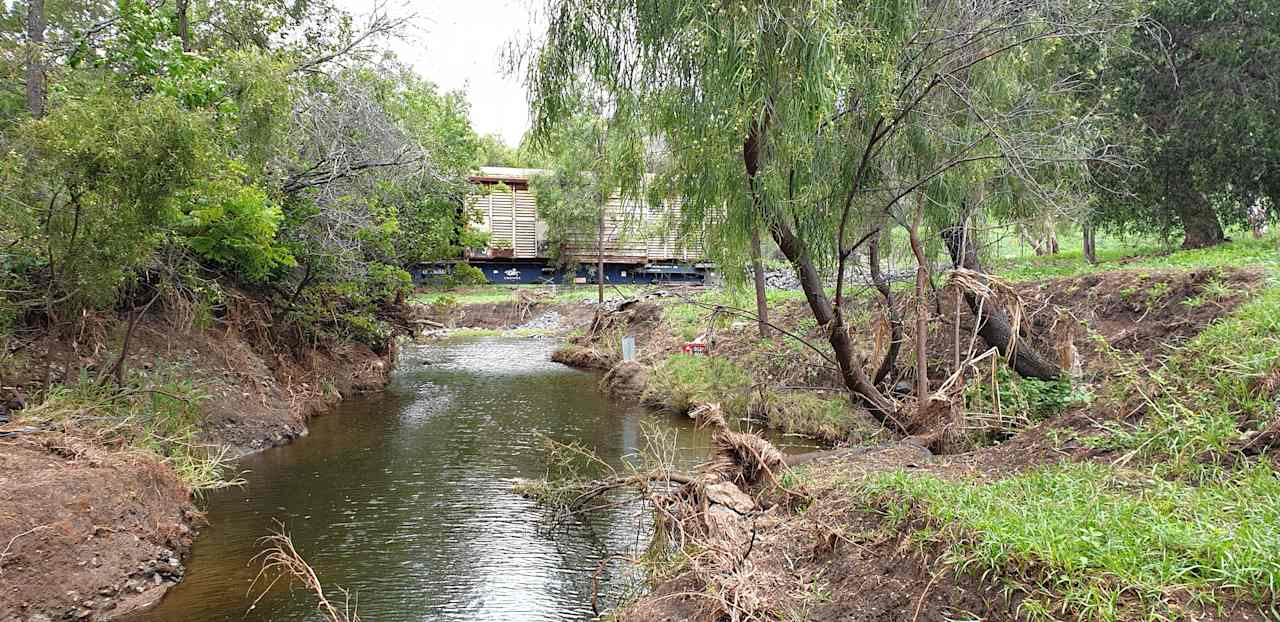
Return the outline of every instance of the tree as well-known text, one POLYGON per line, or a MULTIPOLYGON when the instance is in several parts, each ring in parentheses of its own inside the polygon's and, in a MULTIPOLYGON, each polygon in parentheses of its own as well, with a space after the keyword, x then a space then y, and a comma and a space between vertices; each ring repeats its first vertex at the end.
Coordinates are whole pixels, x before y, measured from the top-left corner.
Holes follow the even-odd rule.
POLYGON ((1105 185, 1128 192, 1108 195, 1100 218, 1114 227, 1156 227, 1165 231, 1182 230, 1184 248, 1200 248, 1224 241, 1223 225, 1245 224, 1252 210, 1276 211, 1280 194, 1280 85, 1280 13, 1268 0, 1230 0, 1223 2, 1190 2, 1182 0, 1153 0, 1148 15, 1132 38, 1131 52, 1115 59, 1100 76, 1107 86, 1104 99, 1117 120, 1114 130, 1130 148, 1126 155, 1141 165, 1136 171, 1113 172, 1105 185))
MULTIPOLYGON (((536 199, 538 217, 547 222, 547 240, 553 257, 562 265, 570 263, 564 253, 582 256, 584 249, 593 245, 595 250, 598 301, 603 302, 607 204, 616 197, 624 204, 635 204, 637 181, 642 175, 643 161, 634 150, 636 143, 625 140, 626 132, 598 115, 582 114, 569 119, 544 141, 543 152, 550 154, 550 172, 535 176, 530 184, 536 199)), ((614 237, 622 237, 623 231, 617 230, 614 237)))
POLYGON ((725 266, 740 265, 752 231, 765 227, 798 275, 811 312, 828 337, 832 357, 847 388, 882 422, 903 432, 911 431, 895 404, 868 376, 843 314, 845 276, 856 250, 891 222, 905 227, 917 201, 928 207, 941 206, 953 225, 982 181, 1008 174, 1034 182, 1037 169, 1078 165, 1091 157, 1089 116, 1060 117, 1061 106, 1040 105, 1059 92, 1048 88, 1032 60, 1062 39, 1108 31, 1110 24, 1104 3, 1056 1, 942 3, 904 0, 852 4, 831 0, 712 3, 547 0, 548 29, 542 42, 532 45, 526 58, 536 131, 548 132, 572 113, 584 90, 606 99, 613 110, 644 118, 634 124, 659 132, 671 162, 664 174, 682 200, 685 217, 710 226, 709 248, 725 266), (835 274, 834 295, 827 293, 824 274, 835 274))
POLYGON ((488 134, 480 137, 480 156, 479 165, 484 166, 518 167, 522 165, 521 159, 516 149, 512 148, 503 141, 502 137, 496 134, 488 134))

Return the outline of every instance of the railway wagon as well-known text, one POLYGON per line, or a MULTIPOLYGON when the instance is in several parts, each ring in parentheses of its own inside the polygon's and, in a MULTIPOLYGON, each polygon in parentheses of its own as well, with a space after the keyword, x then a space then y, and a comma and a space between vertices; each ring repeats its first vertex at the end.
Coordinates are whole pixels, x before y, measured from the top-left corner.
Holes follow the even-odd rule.
POLYGON ((471 180, 478 190, 467 198, 468 205, 480 212, 482 229, 491 235, 486 249, 468 251, 464 260, 480 269, 490 282, 500 284, 595 282, 598 259, 603 254, 606 283, 625 284, 668 282, 701 283, 713 266, 704 261, 700 241, 677 234, 678 204, 670 203, 655 207, 613 198, 606 203, 603 243, 594 235, 585 235, 560 249, 561 265, 577 265, 573 272, 557 266, 547 240, 547 224, 538 218, 535 199, 529 183, 542 170, 483 166, 471 180))

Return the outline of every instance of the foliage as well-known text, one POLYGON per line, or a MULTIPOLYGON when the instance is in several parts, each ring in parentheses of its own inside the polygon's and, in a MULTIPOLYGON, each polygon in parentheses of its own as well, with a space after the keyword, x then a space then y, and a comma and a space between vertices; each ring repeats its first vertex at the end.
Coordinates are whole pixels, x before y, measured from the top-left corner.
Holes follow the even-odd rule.
POLYGON ((27 160, 0 180, 0 200, 6 205, 0 212, 0 231, 13 242, 7 252, 25 257, 40 278, 49 284, 49 300, 67 300, 66 306, 99 305, 113 301, 118 288, 144 263, 176 220, 178 194, 196 182, 201 155, 211 137, 207 117, 186 113, 173 99, 158 94, 136 98, 111 85, 100 86, 52 110, 46 118, 26 121, 15 129, 12 155, 27 160))
POLYGON ((447 287, 461 287, 481 285, 489 283, 483 272, 480 268, 461 262, 453 265, 450 271, 446 284, 447 287))
POLYGON ((202 179, 188 192, 183 207, 184 211, 175 226, 184 235, 191 248, 198 256, 251 282, 262 281, 276 274, 280 269, 295 266, 294 258, 275 240, 284 213, 259 187, 245 184, 233 178, 202 179))
POLYGON ((1100 217, 1114 226, 1140 230, 1185 231, 1188 248, 1222 242, 1222 224, 1240 225, 1280 209, 1280 173, 1274 164, 1280 157, 1280 76, 1256 68, 1280 65, 1280 16, 1268 1, 1234 0, 1215 3, 1189 2, 1182 0, 1152 0, 1146 3, 1147 19, 1133 35, 1129 53, 1116 55, 1099 76, 1101 101, 1114 116, 1113 132, 1137 167, 1123 171, 1104 171, 1104 181, 1123 192, 1099 194, 1106 201, 1100 217))
POLYGON ((977 378, 965 387, 965 406, 969 420, 982 422, 986 433, 999 439, 1007 437, 1034 423, 1055 417, 1074 407, 1086 405, 1092 401, 1092 395, 1085 388, 1074 386, 1068 377, 1050 381, 1019 377, 1004 364, 995 365, 992 376, 984 378, 977 378))
MULTIPOLYGON (((606 245, 627 233, 623 230, 629 223, 616 222, 616 216, 605 216, 607 202, 631 188, 628 180, 637 178, 642 166, 632 143, 621 139, 627 134, 606 119, 587 115, 579 115, 566 120, 545 138, 546 148, 553 155, 549 163, 550 172, 534 176, 529 187, 535 196, 538 217, 547 223, 546 238, 551 256, 563 264, 568 263, 563 255, 567 250, 595 256, 598 245, 606 245), (604 239, 600 239, 601 220, 605 226, 604 239)), ((630 214, 628 220, 639 220, 630 214)))

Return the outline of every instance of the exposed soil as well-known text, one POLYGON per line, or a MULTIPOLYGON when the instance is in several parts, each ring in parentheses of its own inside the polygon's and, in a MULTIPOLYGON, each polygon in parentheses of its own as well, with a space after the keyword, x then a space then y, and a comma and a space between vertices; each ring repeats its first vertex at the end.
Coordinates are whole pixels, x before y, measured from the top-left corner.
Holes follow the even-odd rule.
MULTIPOLYGON (((1173 346, 1196 335, 1211 323, 1226 316, 1258 287, 1263 277, 1261 272, 1237 269, 1200 269, 1189 271, 1117 271, 1023 285, 1017 289, 1025 301, 1033 332, 1051 335, 1064 319, 1059 310, 1088 330, 1102 336, 1112 348, 1140 355, 1149 365, 1166 355, 1173 346), (1220 284, 1223 295, 1215 296, 1205 288, 1212 282, 1220 284)), ((1104 358, 1096 356, 1097 347, 1083 330, 1074 336, 1076 344, 1088 365, 1105 366, 1104 358)))
MULTIPOLYGON (((0 442, 0 608, 0 622, 60 620, 106 620, 157 602, 166 590, 182 578, 183 565, 200 519, 191 495, 168 467, 149 455, 105 444, 90 432, 74 429, 23 430, 19 411, 13 423, 0 428, 20 432, 0 442)), ((206 330, 182 330, 157 314, 140 322, 133 337, 129 366, 135 369, 171 368, 176 376, 188 379, 209 397, 202 404, 199 441, 243 454, 287 443, 305 433, 307 420, 353 392, 381 388, 395 360, 394 343, 384 355, 358 344, 342 344, 296 352, 278 349, 260 325, 225 323, 206 330)), ((61 377, 66 361, 90 374, 110 363, 112 347, 79 345, 71 357, 63 345, 46 339, 32 345, 17 386, 7 389, 13 395, 32 394, 49 360, 56 378, 61 377)), ((122 320, 98 320, 100 334, 123 334, 122 320)))
POLYGON ((595 312, 594 305, 579 303, 558 303, 535 300, 523 302, 512 300, 502 302, 471 304, 460 306, 414 305, 415 310, 419 311, 423 319, 452 328, 475 328, 504 330, 517 327, 549 311, 554 311, 560 314, 565 325, 579 325, 588 322, 595 312))
POLYGON ((995 586, 974 577, 956 574, 936 562, 937 552, 922 551, 902 535, 906 532, 884 528, 879 517, 860 508, 844 486, 867 473, 901 468, 927 469, 935 459, 921 447, 905 443, 888 445, 814 464, 821 476, 791 501, 807 509, 802 512, 791 511, 785 499, 750 518, 753 531, 748 547, 741 548, 731 567, 698 568, 661 581, 652 592, 625 610, 622 619, 632 621, 719 620, 725 614, 726 603, 739 613, 786 619, 876 621, 941 621, 961 619, 1016 620, 1017 597, 1007 597, 995 586), (724 600, 706 594, 705 576, 716 576, 724 600))
POLYGON ((158 600, 183 574, 182 558, 190 546, 197 513, 189 495, 170 470, 145 456, 102 450, 62 434, 49 433, 17 440, 0 441, 0 618, 4 622, 24 620, 107 619, 144 607, 158 600))

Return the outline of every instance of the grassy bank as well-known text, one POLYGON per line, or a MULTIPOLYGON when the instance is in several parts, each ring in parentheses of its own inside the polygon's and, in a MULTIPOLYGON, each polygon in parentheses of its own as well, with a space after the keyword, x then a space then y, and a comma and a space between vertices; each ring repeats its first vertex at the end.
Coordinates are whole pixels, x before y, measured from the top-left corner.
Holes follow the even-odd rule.
MULTIPOLYGON (((863 497, 894 526, 912 529, 912 538, 924 547, 945 547, 943 560, 958 570, 993 579, 1030 596, 1019 609, 1030 619, 1141 620, 1197 619, 1203 609, 1236 620, 1242 606, 1280 619, 1274 604, 1280 592, 1280 482, 1271 459, 1277 427, 1277 390, 1280 386, 1280 289, 1274 240, 1242 240, 1210 249, 1135 260, 1124 267, 1264 267, 1270 274, 1254 298, 1173 351, 1154 369, 1130 360, 1120 367, 1096 426, 1086 431, 1062 430, 1056 437, 1101 452, 1098 458, 1036 468, 992 481, 956 479, 896 471, 850 485, 850 494, 863 497)), ((1038 259, 1019 276, 1050 271, 1059 276, 1095 269, 1058 257, 1055 265, 1038 259)))
MULTIPOLYGON (((1167 252, 1156 246, 1106 248, 1095 266, 1072 252, 997 263, 1025 305, 1024 325, 1053 338, 1042 351, 1060 355, 1068 342, 1082 363, 1077 376, 1050 382, 1019 378, 1001 362, 984 364, 951 396, 961 404, 964 446, 936 456, 886 433, 850 403, 822 354, 827 346, 797 292, 770 292, 772 320, 817 348, 817 352, 793 338, 759 339, 750 320, 716 308, 719 304, 751 309, 750 299, 712 290, 688 299, 662 299, 657 310, 612 326, 595 343, 584 335, 575 346, 615 355, 607 346, 624 332, 638 336, 647 385, 643 399, 680 411, 700 402, 717 402, 726 414, 765 422, 782 431, 860 448, 781 473, 782 499, 767 487, 754 492, 767 517, 752 526, 750 565, 737 556, 690 585, 688 575, 664 576, 652 596, 640 599, 634 615, 686 615, 735 589, 745 604, 734 611, 770 619, 829 619, 978 620, 1079 620, 1110 622, 1185 620, 1280 620, 1280 479, 1275 470, 1280 437, 1280 242, 1274 236, 1259 240, 1244 238, 1206 250, 1167 252), (716 337, 710 358, 677 354, 678 344, 705 333, 716 337)), ((866 344, 877 329, 877 301, 859 297, 849 309, 853 329, 866 344)), ((953 321, 931 326, 931 349, 951 342, 953 321)), ((931 376, 940 383, 949 373, 950 354, 930 358, 931 376)), ((944 300, 939 320, 962 317, 944 300)), ((904 348, 898 366, 911 368, 915 354, 904 348)))

